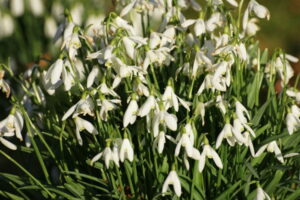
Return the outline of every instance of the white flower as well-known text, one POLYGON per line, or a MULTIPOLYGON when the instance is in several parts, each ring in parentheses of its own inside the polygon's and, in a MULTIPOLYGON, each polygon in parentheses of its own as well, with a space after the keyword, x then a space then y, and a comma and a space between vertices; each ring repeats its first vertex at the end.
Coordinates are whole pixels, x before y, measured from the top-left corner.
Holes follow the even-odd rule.
POLYGON ((11 5, 11 12, 13 16, 18 17, 24 14, 24 0, 11 0, 10 7, 11 5))
POLYGON ((77 33, 72 33, 69 37, 65 38, 63 45, 62 43, 62 48, 66 48, 66 50, 67 50, 69 54, 69 58, 72 60, 75 60, 75 56, 77 55, 77 51, 81 46, 81 44, 78 33, 76 32, 77 33))
POLYGON ((295 97, 295 99, 298 105, 299 103, 300 105, 300 92, 289 89, 286 91, 286 94, 291 97, 295 97))
POLYGON ((56 62, 51 65, 47 73, 45 78, 50 80, 51 83, 54 84, 58 82, 62 73, 63 68, 63 64, 64 64, 62 59, 57 59, 56 62))
POLYGON ((203 150, 199 160, 199 164, 198 168, 200 172, 202 172, 205 166, 206 157, 210 159, 213 159, 218 168, 222 169, 223 167, 222 161, 221 160, 219 156, 215 150, 208 144, 204 144, 203 150))
POLYGON ((127 139, 129 138, 124 138, 121 145, 119 155, 120 161, 123 162, 124 162, 126 158, 127 159, 131 162, 133 161, 134 156, 134 152, 129 140, 127 139))
POLYGON ((257 18, 253 18, 249 20, 246 26, 246 31, 247 35, 251 36, 255 35, 258 30, 260 30, 259 26, 256 24, 258 21, 258 19, 257 18))
POLYGON ((13 34, 15 26, 14 27, 14 22, 12 16, 9 15, 5 13, 1 13, 0 18, 0 39, 3 38, 11 36, 13 34))
POLYGON ((216 98, 216 105, 225 116, 226 113, 226 105, 225 107, 226 102, 221 95, 218 95, 216 98))
POLYGON ((180 197, 182 193, 181 188, 181 184, 178 176, 175 170, 172 170, 167 177, 163 185, 162 192, 162 196, 165 196, 165 194, 169 188, 169 185, 173 185, 174 190, 176 195, 179 197, 180 197))
POLYGON ((246 108, 238 101, 236 101, 235 104, 236 109, 235 112, 237 116, 238 119, 243 123, 247 123, 248 119, 247 121, 247 117, 249 120, 250 118, 249 114, 246 108), (245 116, 246 114, 246 118, 245 116))
POLYGON ((293 114, 294 113, 289 112, 286 117, 286 123, 288 132, 290 135, 294 133, 299 127, 300 129, 300 121, 298 117, 293 114))
POLYGON ((222 15, 220 15, 222 14, 218 12, 213 14, 212 15, 206 22, 206 30, 209 32, 213 32, 217 27, 222 25, 224 20, 222 15))
POLYGON ((225 138, 230 146, 234 146, 236 139, 233 134, 233 127, 230 125, 232 124, 226 123, 224 127, 220 133, 219 134, 217 138, 216 145, 216 149, 218 149, 219 148, 221 144, 223 139, 225 138))
POLYGON ((122 40, 126 50, 127 55, 133 60, 134 60, 135 56, 135 44, 132 40, 127 37, 123 37, 123 39, 122 40))
POLYGON ((149 114, 151 110, 155 108, 157 104, 157 103, 154 96, 150 95, 145 102, 140 108, 138 114, 141 117, 143 117, 149 114))
POLYGON ((52 17, 47 17, 45 20, 44 28, 44 32, 47 37, 51 39, 54 38, 54 37, 56 33, 57 28, 57 24, 54 18, 52 17))
POLYGON ((230 83, 230 79, 229 78, 229 82, 225 80, 227 78, 222 76, 227 74, 225 73, 229 70, 229 66, 227 62, 223 61, 220 63, 216 66, 216 70, 211 80, 214 88, 220 91, 226 91, 227 85, 228 87, 230 83))
POLYGON ((271 141, 273 142, 269 142, 269 143, 264 145, 256 152, 255 157, 259 157, 267 148, 267 151, 271 153, 275 153, 276 158, 282 163, 284 163, 283 155, 282 155, 281 151, 278 146, 276 142, 277 141, 271 141))
POLYGON ((44 5, 42 1, 43 0, 29 0, 29 6, 31 11, 34 16, 38 17, 42 15, 44 11, 44 5))
POLYGON ((113 150, 112 152, 110 148, 111 147, 106 147, 103 152, 101 152, 92 158, 91 163, 91 165, 97 161, 102 157, 103 157, 106 167, 107 168, 109 168, 110 161, 112 161, 116 164, 115 165, 119 167, 119 160, 118 149, 116 145, 114 145, 113 150))
POLYGON ((94 105, 93 101, 90 96, 86 96, 86 97, 80 100, 74 105, 68 109, 68 110, 64 115, 62 119, 62 121, 66 120, 67 118, 73 114, 73 117, 75 117, 81 114, 83 114, 85 116, 87 114, 91 116, 94 116, 94 105))
POLYGON ((21 142, 23 139, 21 132, 23 128, 24 122, 23 118, 21 114, 18 110, 12 109, 11 113, 7 116, 4 120, 0 121, 0 135, 7 136, 9 136, 10 137, 15 135, 21 142))
POLYGON ((166 142, 166 136, 164 131, 160 131, 158 135, 155 139, 154 144, 153 142, 154 148, 157 144, 157 149, 159 154, 161 154, 163 152, 164 146, 166 142))
POLYGON ((237 53, 237 54, 241 60, 246 61, 248 56, 246 48, 244 43, 241 43, 237 44, 235 48, 237 53))
POLYGON ((161 111, 156 112, 154 118, 152 126, 153 130, 153 134, 155 138, 158 135, 159 131, 159 125, 161 124, 168 127, 170 130, 175 131, 177 130, 177 119, 176 115, 172 114, 170 114, 167 112, 163 110, 161 111))
POLYGON ((195 35, 195 36, 199 36, 205 33, 206 32, 205 23, 203 19, 199 19, 195 20, 189 19, 190 20, 186 20, 180 25, 184 28, 186 28, 194 24, 194 30, 193 28, 195 35))
POLYGON ((100 70, 98 66, 95 65, 92 69, 88 76, 87 81, 87 88, 90 88, 93 84, 100 74, 100 70))
POLYGON ((272 200, 271 199, 267 193, 259 186, 258 185, 257 190, 256 196, 254 200, 266 200, 264 199, 268 200, 272 200))
POLYGON ((174 91, 172 87, 171 86, 167 86, 164 93, 162 97, 162 101, 163 100, 165 104, 165 108, 168 109, 170 107, 174 107, 175 111, 178 112, 179 106, 179 101, 188 111, 190 110, 189 107, 191 103, 186 101, 185 101, 177 96, 174 91))
POLYGON ((83 143, 82 140, 80 133, 81 131, 85 130, 91 134, 95 134, 94 135, 98 134, 98 132, 96 128, 94 127, 92 123, 77 116, 77 117, 74 118, 76 126, 76 136, 79 144, 82 146, 83 143))
POLYGON ((8 98, 10 94, 10 87, 8 83, 3 79, 5 72, 6 71, 0 70, 0 90, 2 90, 5 94, 6 92, 6 97, 8 98))
POLYGON ((117 108, 117 105, 114 104, 119 104, 122 102, 118 99, 113 99, 109 100, 104 98, 102 99, 97 99, 97 105, 100 106, 101 106, 100 115, 101 119, 105 121, 107 121, 108 114, 108 110, 109 111, 113 110, 117 108))
POLYGON ((265 18, 268 20, 270 19, 270 14, 269 10, 265 7, 261 5, 257 2, 255 0, 251 0, 249 3, 248 8, 250 12, 254 12, 256 16, 262 19, 265 18))
POLYGON ((65 91, 69 91, 75 84, 76 80, 75 82, 75 76, 76 76, 72 66, 71 65, 68 59, 65 63, 65 66, 63 67, 62 74, 62 79, 64 86, 65 91))
POLYGON ((149 44, 150 49, 154 49, 160 45, 161 41, 161 39, 158 33, 154 32, 153 31, 150 35, 149 44))
POLYGON ((185 148, 185 151, 188 157, 192 157, 193 155, 193 149, 194 139, 194 135, 191 124, 189 123, 187 123, 183 129, 183 133, 178 133, 181 135, 178 135, 177 143, 175 151, 175 156, 178 156, 180 152, 181 146, 185 148))
POLYGON ((246 130, 243 134, 244 138, 244 145, 247 147, 249 147, 251 155, 254 157, 255 157, 255 153, 251 137, 250 133, 247 131, 246 130))
POLYGON ((138 110, 138 105, 136 100, 134 99, 132 99, 129 104, 125 112, 123 119, 123 124, 124 128, 128 126, 128 124, 134 124, 135 120, 136 121, 138 110))

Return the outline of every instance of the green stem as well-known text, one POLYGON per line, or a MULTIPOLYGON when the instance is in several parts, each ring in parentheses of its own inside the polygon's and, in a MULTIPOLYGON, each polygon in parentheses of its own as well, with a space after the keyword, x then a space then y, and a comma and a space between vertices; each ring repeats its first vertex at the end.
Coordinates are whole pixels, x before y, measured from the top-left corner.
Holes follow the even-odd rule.
POLYGON ((0 153, 5 157, 12 162, 19 168, 27 175, 38 185, 39 185, 53 200, 54 198, 56 196, 51 193, 50 192, 43 184, 42 186, 42 183, 38 180, 29 172, 24 168, 16 161, 11 157, 1 150, 0 149, 0 153))

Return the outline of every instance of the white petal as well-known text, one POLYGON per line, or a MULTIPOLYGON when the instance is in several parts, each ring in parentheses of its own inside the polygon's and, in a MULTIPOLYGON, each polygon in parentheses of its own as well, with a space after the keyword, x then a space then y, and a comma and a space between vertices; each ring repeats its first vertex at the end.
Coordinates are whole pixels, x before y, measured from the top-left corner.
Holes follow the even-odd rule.
POLYGON ((134 60, 135 54, 135 43, 127 37, 123 37, 123 43, 125 47, 127 55, 132 59, 134 60))
POLYGON ((58 59, 50 68, 52 68, 51 73, 51 77, 50 79, 52 84, 53 84, 57 83, 60 78, 63 68, 63 61, 62 59, 58 59))
POLYGON ((168 128, 173 131, 176 131, 177 129, 177 119, 176 115, 167 113, 166 111, 164 114, 164 119, 168 128))
POLYGON ((133 1, 125 7, 123 8, 120 14, 120 17, 122 17, 129 13, 131 11, 134 6, 136 2, 136 0, 133 1))
POLYGON ((136 101, 137 100, 132 100, 129 104, 126 111, 125 112, 123 120, 123 126, 126 127, 127 127, 129 123, 132 124, 135 122, 136 118, 136 114, 138 111, 138 105, 136 101))
POLYGON ((200 157, 199 162, 198 169, 200 173, 202 172, 205 166, 205 162, 206 158, 205 160, 205 155, 203 152, 200 157))
POLYGON ((71 115, 75 110, 77 106, 77 103, 70 108, 68 110, 64 115, 62 119, 62 121, 66 120, 70 115, 71 117, 71 115))
POLYGON ((216 165, 221 169, 223 168, 223 165, 221 160, 219 156, 213 148, 211 148, 211 151, 213 159, 216 165))
POLYGON ((238 7, 238 3, 234 0, 226 0, 228 3, 235 7, 238 7))
POLYGON ((261 147, 259 149, 256 153, 254 157, 258 157, 264 152, 268 145, 267 143, 266 145, 264 145, 261 147))
POLYGON ((3 145, 12 150, 16 150, 17 148, 17 146, 12 143, 11 142, 7 140, 2 137, 0 137, 0 141, 3 145))
POLYGON ((101 152, 99 153, 95 156, 93 157, 90 163, 92 165, 101 158, 101 157, 103 153, 101 152))
POLYGON ((88 76, 87 81, 87 88, 90 88, 93 84, 96 78, 99 73, 99 68, 96 66, 94 66, 92 70, 88 76))

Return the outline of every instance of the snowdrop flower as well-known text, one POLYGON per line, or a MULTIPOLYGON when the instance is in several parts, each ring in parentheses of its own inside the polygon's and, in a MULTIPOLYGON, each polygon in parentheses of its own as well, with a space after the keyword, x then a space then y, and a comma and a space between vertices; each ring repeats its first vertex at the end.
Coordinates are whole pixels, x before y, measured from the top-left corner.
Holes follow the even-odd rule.
POLYGON ((217 27, 222 25, 224 20, 222 15, 220 15, 222 14, 218 12, 213 14, 212 15, 208 20, 207 20, 205 24, 206 26, 206 30, 209 32, 213 32, 217 27))
POLYGON ((246 48, 244 43, 241 43, 237 44, 235 48, 237 53, 237 54, 241 60, 246 61, 248 56, 246 48))
POLYGON ((0 13, 0 39, 3 38, 8 37, 12 35, 14 31, 14 27, 15 29, 13 18, 9 15, 5 13, 0 13))
POLYGON ((178 156, 180 152, 181 146, 185 148, 185 151, 188 157, 192 157, 193 155, 193 149, 194 139, 194 135, 191 124, 189 123, 187 123, 183 129, 183 132, 178 135, 176 148, 175 149, 175 156, 178 156))
POLYGON ((109 88, 104 81, 96 88, 102 93, 100 94, 109 95, 110 95, 114 97, 119 98, 119 96, 114 90, 109 88))
POLYGON ((114 145, 113 150, 112 152, 109 146, 107 146, 104 150, 104 151, 99 153, 95 156, 93 157, 91 161, 91 165, 92 165, 102 157, 103 157, 106 167, 107 168, 109 168, 110 161, 113 161, 118 168, 119 166, 119 160, 118 149, 116 145, 114 145))
POLYGON ((31 11, 34 16, 39 17, 43 14, 44 10, 44 5, 42 0, 29 0, 29 6, 31 11))
POLYGON ((235 144, 236 139, 234 135, 233 134, 233 128, 230 123, 226 123, 223 129, 222 130, 219 134, 217 138, 216 144, 216 148, 217 150, 220 146, 224 138, 225 138, 230 146, 234 146, 235 144))
POLYGON ((12 143, 8 140, 5 138, 3 137, 10 137, 14 136, 10 133, 2 133, 1 126, 0 129, 0 143, 1 143, 8 148, 12 150, 17 150, 17 146, 16 145, 12 143))
POLYGON ((155 114, 152 125, 153 130, 153 134, 155 138, 158 135, 159 131, 159 126, 160 124, 168 127, 170 130, 175 131, 177 130, 177 119, 176 115, 172 114, 169 114, 167 111, 163 110, 159 110, 161 111, 157 111, 155 114))
POLYGON ((286 94, 290 97, 295 97, 295 99, 298 105, 299 103, 300 105, 300 92, 294 90, 288 89, 287 88, 286 94))
POLYGON ((56 33, 57 28, 57 24, 55 20, 52 16, 48 16, 50 17, 46 17, 44 27, 44 32, 47 37, 51 39, 54 38, 54 37, 56 33))
POLYGON ((122 41, 123 41, 124 46, 126 50, 127 55, 133 60, 134 60, 135 56, 135 43, 127 37, 123 37, 122 41))
POLYGON ((76 3, 75 6, 72 7, 70 11, 70 13, 75 24, 81 25, 82 23, 82 17, 84 10, 84 6, 80 3, 76 3))
POLYGON ((163 93, 162 100, 163 100, 165 104, 165 108, 168 109, 170 107, 174 107, 175 111, 178 112, 179 108, 179 102, 185 108, 189 111, 190 102, 185 101, 177 96, 174 91, 172 87, 169 85, 168 85, 165 90, 164 95, 163 93))
POLYGON ((286 117, 286 122, 287 128, 289 135, 291 135, 297 130, 300 128, 300 121, 298 117, 296 116, 291 112, 289 112, 286 117))
POLYGON ((143 117, 149 114, 151 110, 155 108, 157 105, 157 103, 155 97, 152 95, 150 95, 145 102, 140 108, 138 114, 138 116, 143 117))
POLYGON ((98 66, 94 65, 92 69, 88 76, 87 81, 87 88, 91 88, 93 84, 97 78, 100 74, 100 70, 98 66))
POLYGON ((66 120, 68 118, 73 114, 73 117, 75 117, 81 114, 84 116, 87 114, 90 116, 94 116, 94 105, 93 101, 90 96, 86 96, 80 100, 74 105, 68 109, 68 110, 64 115, 62 119, 62 121, 66 120))
POLYGON ((70 59, 73 60, 75 60, 75 56, 77 55, 77 51, 81 46, 81 44, 78 33, 76 32, 72 34, 67 38, 65 39, 63 44, 62 47, 62 48, 66 48, 67 52, 68 51, 70 59))
POLYGON ((181 196, 182 192, 181 188, 181 184, 178 176, 175 170, 172 170, 167 177, 163 185, 162 192, 162 196, 165 196, 165 194, 169 188, 169 185, 173 185, 174 190, 176 195, 179 197, 181 196))
POLYGON ((267 193, 259 186, 257 187, 257 191, 256 195, 255 200, 266 200, 264 199, 268 200, 272 200, 271 199, 267 193))
POLYGON ((133 97, 133 98, 130 102, 125 112, 123 120, 123 124, 124 128, 128 126, 130 124, 134 124, 135 120, 136 121, 138 110, 138 105, 136 100, 135 98, 137 97, 133 97))
POLYGON ((158 135, 155 139, 153 145, 155 147, 157 146, 158 153, 161 154, 163 152, 164 146, 166 142, 166 136, 164 131, 160 131, 158 135))
POLYGON ((0 69, 0 90, 2 90, 5 94, 6 92, 6 97, 8 98, 10 94, 10 87, 8 83, 4 80, 5 71, 4 71, 0 69))
POLYGON ((8 136, 10 137, 16 135, 16 136, 21 142, 23 139, 21 132, 23 128, 24 122, 23 118, 20 112, 14 108, 11 111, 11 112, 4 120, 0 121, 0 133, 4 136, 8 136))
POLYGON ((226 79, 227 78, 222 76, 229 70, 229 66, 227 62, 223 61, 216 66, 216 70, 212 78, 212 83, 214 88, 220 91, 226 91, 226 86, 229 86, 230 82, 230 77, 226 79))
POLYGON ((119 156, 121 162, 124 162, 126 158, 127 159, 131 162, 133 161, 134 157, 134 152, 129 140, 125 137, 122 142, 120 149, 119 156))
POLYGON ((247 121, 247 117, 249 120, 250 118, 249 114, 246 108, 238 101, 236 101, 235 104, 236 109, 235 112, 237 116, 238 119, 243 123, 247 123, 248 119, 247 121), (245 116, 246 114, 246 118, 245 116))
POLYGON ((64 64, 62 59, 58 59, 56 62, 51 65, 47 72, 43 72, 42 77, 43 84, 45 89, 48 93, 49 95, 53 95, 54 94, 56 89, 62 84, 62 80, 60 79, 63 69, 64 64))
POLYGON ((94 135, 98 134, 98 132, 96 128, 94 127, 92 123, 77 116, 74 119, 76 127, 76 136, 79 144, 82 146, 83 143, 82 140, 80 133, 81 131, 85 130, 91 134, 95 134, 94 135))
POLYGON ((205 137, 205 142, 203 147, 203 151, 202 152, 199 160, 199 164, 198 168, 200 172, 202 172, 205 166, 206 158, 213 159, 218 168, 222 169, 223 167, 222 161, 221 160, 219 156, 215 150, 210 146, 207 139, 205 137))
POLYGON ((149 45, 150 49, 154 49, 160 45, 161 41, 160 35, 156 32, 152 32, 150 35, 149 41, 149 45))
POLYGON ((13 16, 18 17, 23 15, 24 13, 24 0, 11 0, 10 4, 11 8, 11 12, 13 16))
POLYGON ((253 12, 254 12, 256 16, 262 19, 265 18, 268 20, 270 19, 270 14, 269 10, 265 7, 261 5, 257 2, 255 0, 251 0, 249 3, 248 8, 250 13, 253 12))
POLYGON ((119 104, 122 102, 118 99, 109 99, 111 100, 105 99, 102 95, 100 99, 97 99, 97 105, 100 106, 101 106, 100 113, 100 118, 105 121, 107 121, 108 116, 108 112, 117 108, 117 105, 115 104, 119 104))
POLYGON ((224 115, 225 115, 227 111, 226 110, 226 105, 225 107, 226 102, 221 95, 218 95, 216 98, 216 105, 224 115))
POLYGON ((66 63, 65 61, 64 66, 62 70, 62 79, 65 91, 69 91, 75 84, 76 83, 75 78, 76 75, 70 62, 68 61, 70 60, 66 60, 66 63))
POLYGON ((244 32, 247 28, 249 21, 249 14, 253 13, 251 12, 255 13, 256 16, 262 19, 265 18, 268 20, 269 20, 270 16, 269 10, 265 7, 261 5, 254 0, 251 0, 249 3, 247 8, 244 14, 243 19, 243 23, 242 21, 243 27, 244 32))
POLYGON ((245 29, 247 35, 252 36, 256 34, 256 32, 260 30, 259 26, 256 24, 258 21, 258 19, 256 18, 251 18, 247 23, 246 27, 246 31, 245 29))
POLYGON ((189 19, 190 20, 186 20, 180 25, 184 28, 186 28, 192 25, 194 25, 194 30, 193 28, 195 35, 196 37, 197 35, 197 37, 205 33, 206 32, 205 23, 203 19, 199 19, 195 20, 189 19))
POLYGON ((247 131, 246 130, 243 134, 244 140, 244 145, 247 147, 249 147, 251 155, 254 157, 255 157, 255 153, 251 137, 250 133, 247 131))
POLYGON ((273 141, 269 143, 264 145, 256 152, 255 157, 258 157, 267 149, 268 152, 272 153, 274 152, 277 159, 282 163, 284 163, 283 155, 282 155, 281 151, 278 146, 276 142, 277 141, 273 141))

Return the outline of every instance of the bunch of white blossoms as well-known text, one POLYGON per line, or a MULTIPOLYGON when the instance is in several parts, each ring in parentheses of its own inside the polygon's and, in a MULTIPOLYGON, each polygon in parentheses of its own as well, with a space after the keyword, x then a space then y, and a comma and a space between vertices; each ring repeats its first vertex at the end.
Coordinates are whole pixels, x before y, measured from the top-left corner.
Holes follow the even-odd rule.
MULTIPOLYGON (((141 195, 141 198, 153 197, 151 191, 144 197, 143 188, 135 189, 139 182, 138 177, 155 177, 147 190, 159 191, 162 196, 168 194, 169 185, 172 185, 176 195, 185 197, 198 195, 204 198, 217 197, 206 189, 212 186, 220 187, 216 194, 227 188, 221 187, 221 182, 234 184, 234 188, 226 190, 228 196, 244 181, 248 188, 242 198, 248 195, 251 183, 264 182, 250 164, 262 163, 265 156, 264 151, 272 152, 273 165, 285 164, 284 157, 291 158, 293 154, 283 155, 281 149, 285 149, 285 153, 293 153, 294 149, 290 146, 284 148, 282 137, 286 137, 298 131, 300 124, 299 93, 294 89, 287 89, 293 71, 288 61, 297 62, 298 59, 277 51, 269 62, 267 51, 262 52, 252 38, 259 29, 257 23, 259 19, 270 19, 270 14, 268 9, 254 0, 249 1, 243 13, 244 1, 226 0, 207 0, 201 5, 194 0, 118 0, 116 6, 116 12, 111 12, 102 22, 92 36, 73 21, 70 13, 65 11, 67 20, 58 30, 55 37, 62 40, 60 56, 47 70, 32 72, 28 84, 40 87, 44 90, 35 89, 28 98, 44 98, 43 103, 37 104, 35 99, 27 102, 26 108, 36 106, 42 110, 47 109, 48 113, 40 113, 46 121, 33 129, 49 129, 60 134, 60 140, 72 141, 88 151, 87 158, 93 158, 88 163, 92 166, 103 166, 102 157, 106 167, 100 170, 106 183, 112 181, 116 191, 123 187, 122 179, 130 188, 130 195, 141 195), (231 183, 244 169, 249 177, 231 183), (194 12, 199 17, 195 19, 186 18, 185 12, 194 12), (275 84, 280 76, 282 91, 275 91, 275 84), (124 170, 127 178, 121 177, 118 170, 124 170), (117 174, 110 170, 112 160, 117 174), (218 176, 217 181, 209 181, 212 176, 218 176), (187 181, 191 181, 191 186, 186 186, 187 181), (117 187, 113 177, 117 178, 117 187), (286 127, 284 122, 286 116, 286 127)), ((3 137, 15 135, 21 140, 22 118, 19 112, 15 111, 10 114, 13 127, 6 118, 1 124, 9 133, 1 133, 1 143, 12 149, 16 149, 3 137)), ((257 191, 256 199, 270 199, 268 194, 259 186, 252 195, 257 191)), ((31 109, 30 116, 34 116, 39 109, 31 109)), ((241 187, 240 193, 245 190, 241 187)))

